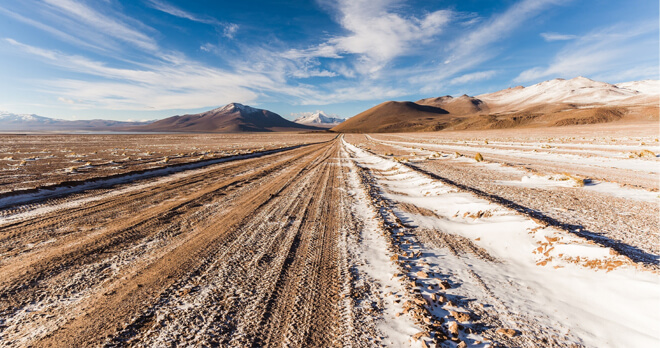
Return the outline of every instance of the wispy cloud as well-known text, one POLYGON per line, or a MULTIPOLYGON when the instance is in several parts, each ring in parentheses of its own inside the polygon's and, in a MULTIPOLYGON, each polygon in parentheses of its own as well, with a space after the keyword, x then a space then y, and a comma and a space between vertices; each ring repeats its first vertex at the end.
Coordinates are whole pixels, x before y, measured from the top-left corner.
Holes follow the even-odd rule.
POLYGON ((254 101, 258 95, 257 91, 280 91, 292 93, 262 74, 231 73, 218 68, 212 68, 184 58, 168 57, 157 64, 149 64, 140 69, 123 69, 110 67, 105 63, 78 56, 69 55, 24 44, 12 39, 4 39, 11 44, 51 64, 66 70, 101 78, 101 82, 93 79, 85 80, 61 79, 40 81, 42 91, 58 95, 62 98, 78 100, 77 106, 97 107, 120 110, 158 110, 180 108, 197 108, 203 106, 215 106, 233 101, 242 102, 254 101))
POLYGON ((541 33, 540 35, 544 40, 549 42, 556 41, 563 41, 576 39, 578 37, 575 35, 563 34, 548 32, 550 33, 541 33))
POLYGON ((222 27, 223 36, 233 39, 240 26, 234 23, 228 23, 220 21, 212 17, 196 15, 181 9, 173 5, 161 0, 147 0, 146 3, 151 7, 162 12, 169 14, 176 17, 187 19, 192 21, 206 24, 218 27, 222 27))
POLYGON ((79 30, 83 31, 88 30, 92 30, 121 41, 126 42, 145 50, 155 51, 160 49, 154 39, 141 31, 135 29, 134 22, 130 24, 120 18, 120 16, 110 16, 97 11, 83 3, 72 0, 43 0, 44 3, 57 11, 61 15, 76 23, 81 23, 85 25, 79 26, 79 30))
POLYGON ((492 70, 488 70, 490 71, 485 71, 466 74, 460 76, 452 79, 449 84, 462 84, 476 81, 480 81, 489 79, 496 75, 498 71, 492 70))
POLYGON ((566 2, 566 0, 524 0, 517 3, 501 14, 495 16, 464 37, 457 39, 451 46, 451 56, 446 61, 446 63, 456 62, 483 50, 488 45, 501 40, 508 36, 527 20, 537 15, 548 6, 566 2))
POLYGON ((203 18, 199 17, 170 4, 163 1, 155 0, 147 0, 147 4, 151 7, 157 10, 164 12, 173 16, 207 24, 213 24, 220 23, 216 20, 211 18, 203 18))
POLYGON ((71 99, 64 98, 62 97, 58 97, 57 100, 64 103, 69 104, 74 104, 74 101, 71 99))
MULTIPOLYGON (((599 74, 604 77, 608 74, 619 74, 627 66, 647 66, 653 63, 646 57, 653 57, 651 50, 657 49, 658 45, 657 32, 657 23, 639 23, 635 26, 621 24, 598 30, 583 36, 568 44, 558 52, 548 66, 535 67, 524 71, 517 76, 514 81, 519 82, 528 82, 550 77, 571 77, 579 75, 588 75, 599 74)), ((655 64, 657 69, 657 60, 655 64)))
POLYGON ((36 28, 44 31, 54 36, 63 41, 74 45, 87 47, 97 49, 103 48, 93 43, 91 43, 74 36, 63 31, 36 20, 19 14, 15 12, 2 7, 0 7, 0 13, 4 14, 19 21, 36 28))
POLYGON ((459 84, 460 78, 455 76, 473 68, 494 57, 502 50, 494 44, 503 40, 514 34, 517 29, 528 21, 541 13, 550 6, 565 3, 571 0, 522 0, 513 5, 505 11, 494 15, 490 19, 485 19, 473 29, 458 37, 448 45, 447 57, 443 62, 432 69, 423 70, 413 75, 409 78, 412 83, 424 85, 419 89, 424 93, 432 93, 442 89, 445 84, 453 78, 458 79, 453 84, 459 84))

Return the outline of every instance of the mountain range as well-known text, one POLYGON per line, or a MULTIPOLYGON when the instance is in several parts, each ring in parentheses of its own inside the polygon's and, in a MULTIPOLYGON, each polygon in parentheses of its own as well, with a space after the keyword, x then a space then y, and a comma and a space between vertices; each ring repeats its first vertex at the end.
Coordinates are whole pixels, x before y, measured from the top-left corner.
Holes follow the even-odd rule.
POLYGON ((107 120, 84 120, 70 121, 31 115, 0 112, 0 131, 122 131, 145 132, 216 132, 223 133, 246 132, 303 131, 320 131, 329 129, 334 132, 397 132, 509 128, 520 127, 540 127, 588 124, 624 120, 657 120, 660 109, 660 80, 637 81, 615 84, 595 81, 584 77, 578 77, 571 79, 554 79, 526 87, 519 86, 476 96, 446 96, 426 98, 415 101, 386 101, 346 120, 329 116, 321 111, 290 121, 273 112, 236 103, 232 103, 216 109, 196 114, 178 115, 155 121, 143 122, 127 122, 107 120))
POLYGON ((110 131, 125 127, 134 127, 146 125, 153 121, 139 122, 130 122, 98 119, 90 120, 70 120, 56 119, 30 114, 16 114, 8 112, 0 111, 0 131, 69 131, 73 130, 88 131, 110 131))
POLYGON ((330 130, 337 132, 400 132, 479 129, 495 129, 521 127, 544 127, 599 123, 621 120, 657 120, 660 107, 660 80, 648 80, 614 84, 596 81, 583 77, 577 77, 569 80, 557 79, 546 81, 527 87, 518 86, 491 93, 474 96, 463 95, 458 97, 446 96, 422 99, 415 102, 384 102, 351 118, 330 130), (421 106, 432 107, 436 109, 425 109, 421 106))

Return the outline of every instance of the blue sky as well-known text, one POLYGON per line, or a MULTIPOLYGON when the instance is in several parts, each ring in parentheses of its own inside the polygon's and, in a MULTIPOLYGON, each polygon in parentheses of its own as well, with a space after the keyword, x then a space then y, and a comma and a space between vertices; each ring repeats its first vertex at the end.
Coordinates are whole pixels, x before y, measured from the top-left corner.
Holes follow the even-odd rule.
POLYGON ((199 112, 234 101, 271 110, 287 118, 318 109, 347 118, 385 100, 411 100, 440 95, 480 94, 518 85, 528 85, 557 77, 570 78, 580 75, 612 83, 644 79, 659 79, 659 1, 574 0, 432 1, 363 0, 272 1, 89 0, 0 0, 0 110, 70 119, 105 118, 123 120, 155 119, 183 113, 199 112))

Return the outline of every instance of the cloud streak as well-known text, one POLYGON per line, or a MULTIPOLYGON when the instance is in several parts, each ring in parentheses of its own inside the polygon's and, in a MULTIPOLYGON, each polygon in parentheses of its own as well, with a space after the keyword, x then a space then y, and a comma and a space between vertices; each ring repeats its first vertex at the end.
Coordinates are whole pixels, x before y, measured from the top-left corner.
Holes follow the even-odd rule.
POLYGON ((477 81, 481 81, 489 79, 496 75, 498 71, 492 70, 488 70, 490 71, 485 71, 466 74, 460 76, 452 79, 449 84, 463 84, 477 81))
MULTIPOLYGON (((521 72, 513 81, 518 82, 527 82, 552 77, 572 77, 580 75, 600 74, 605 77, 609 74, 619 74, 623 66, 628 65, 632 68, 636 66, 648 66, 649 62, 647 57, 652 57, 652 50, 657 48, 657 38, 652 38, 657 31, 657 23, 639 23, 634 26, 620 24, 592 32, 568 44, 558 52, 548 65, 535 67, 521 72), (648 36, 648 42, 639 41, 648 36)), ((657 67, 657 60, 654 65, 657 67)))
POLYGON ((147 4, 151 7, 157 10, 171 15, 177 17, 193 21, 218 27, 222 27, 223 36, 233 39, 240 26, 234 23, 225 23, 211 17, 202 17, 183 10, 164 1, 158 0, 147 0, 147 4))
POLYGON ((83 26, 79 26, 81 31, 93 29, 98 32, 111 37, 117 40, 125 42, 144 50, 153 51, 160 49, 154 39, 142 32, 134 29, 134 26, 116 17, 114 18, 93 9, 85 4, 71 0, 43 0, 44 3, 57 11, 60 15, 64 16, 70 20, 84 24, 83 26))
POLYGON ((549 42, 556 41, 563 41, 576 39, 578 37, 575 35, 564 34, 554 33, 541 33, 540 35, 544 40, 549 42))

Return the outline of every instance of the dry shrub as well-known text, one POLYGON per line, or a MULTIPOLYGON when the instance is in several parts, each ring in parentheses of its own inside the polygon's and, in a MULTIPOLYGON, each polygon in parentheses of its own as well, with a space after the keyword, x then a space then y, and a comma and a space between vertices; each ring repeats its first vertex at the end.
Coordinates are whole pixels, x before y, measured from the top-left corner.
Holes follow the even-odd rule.
POLYGON ((644 149, 642 150, 637 152, 633 152, 628 155, 629 158, 642 158, 646 157, 651 158, 655 158, 656 156, 657 155, 653 152, 649 150, 644 149))
POLYGON ((656 157, 656 154, 653 152, 649 150, 644 149, 639 152, 639 157, 656 157))
POLYGON ((483 156, 479 153, 477 153, 474 158, 477 162, 482 162, 484 160, 483 156))

